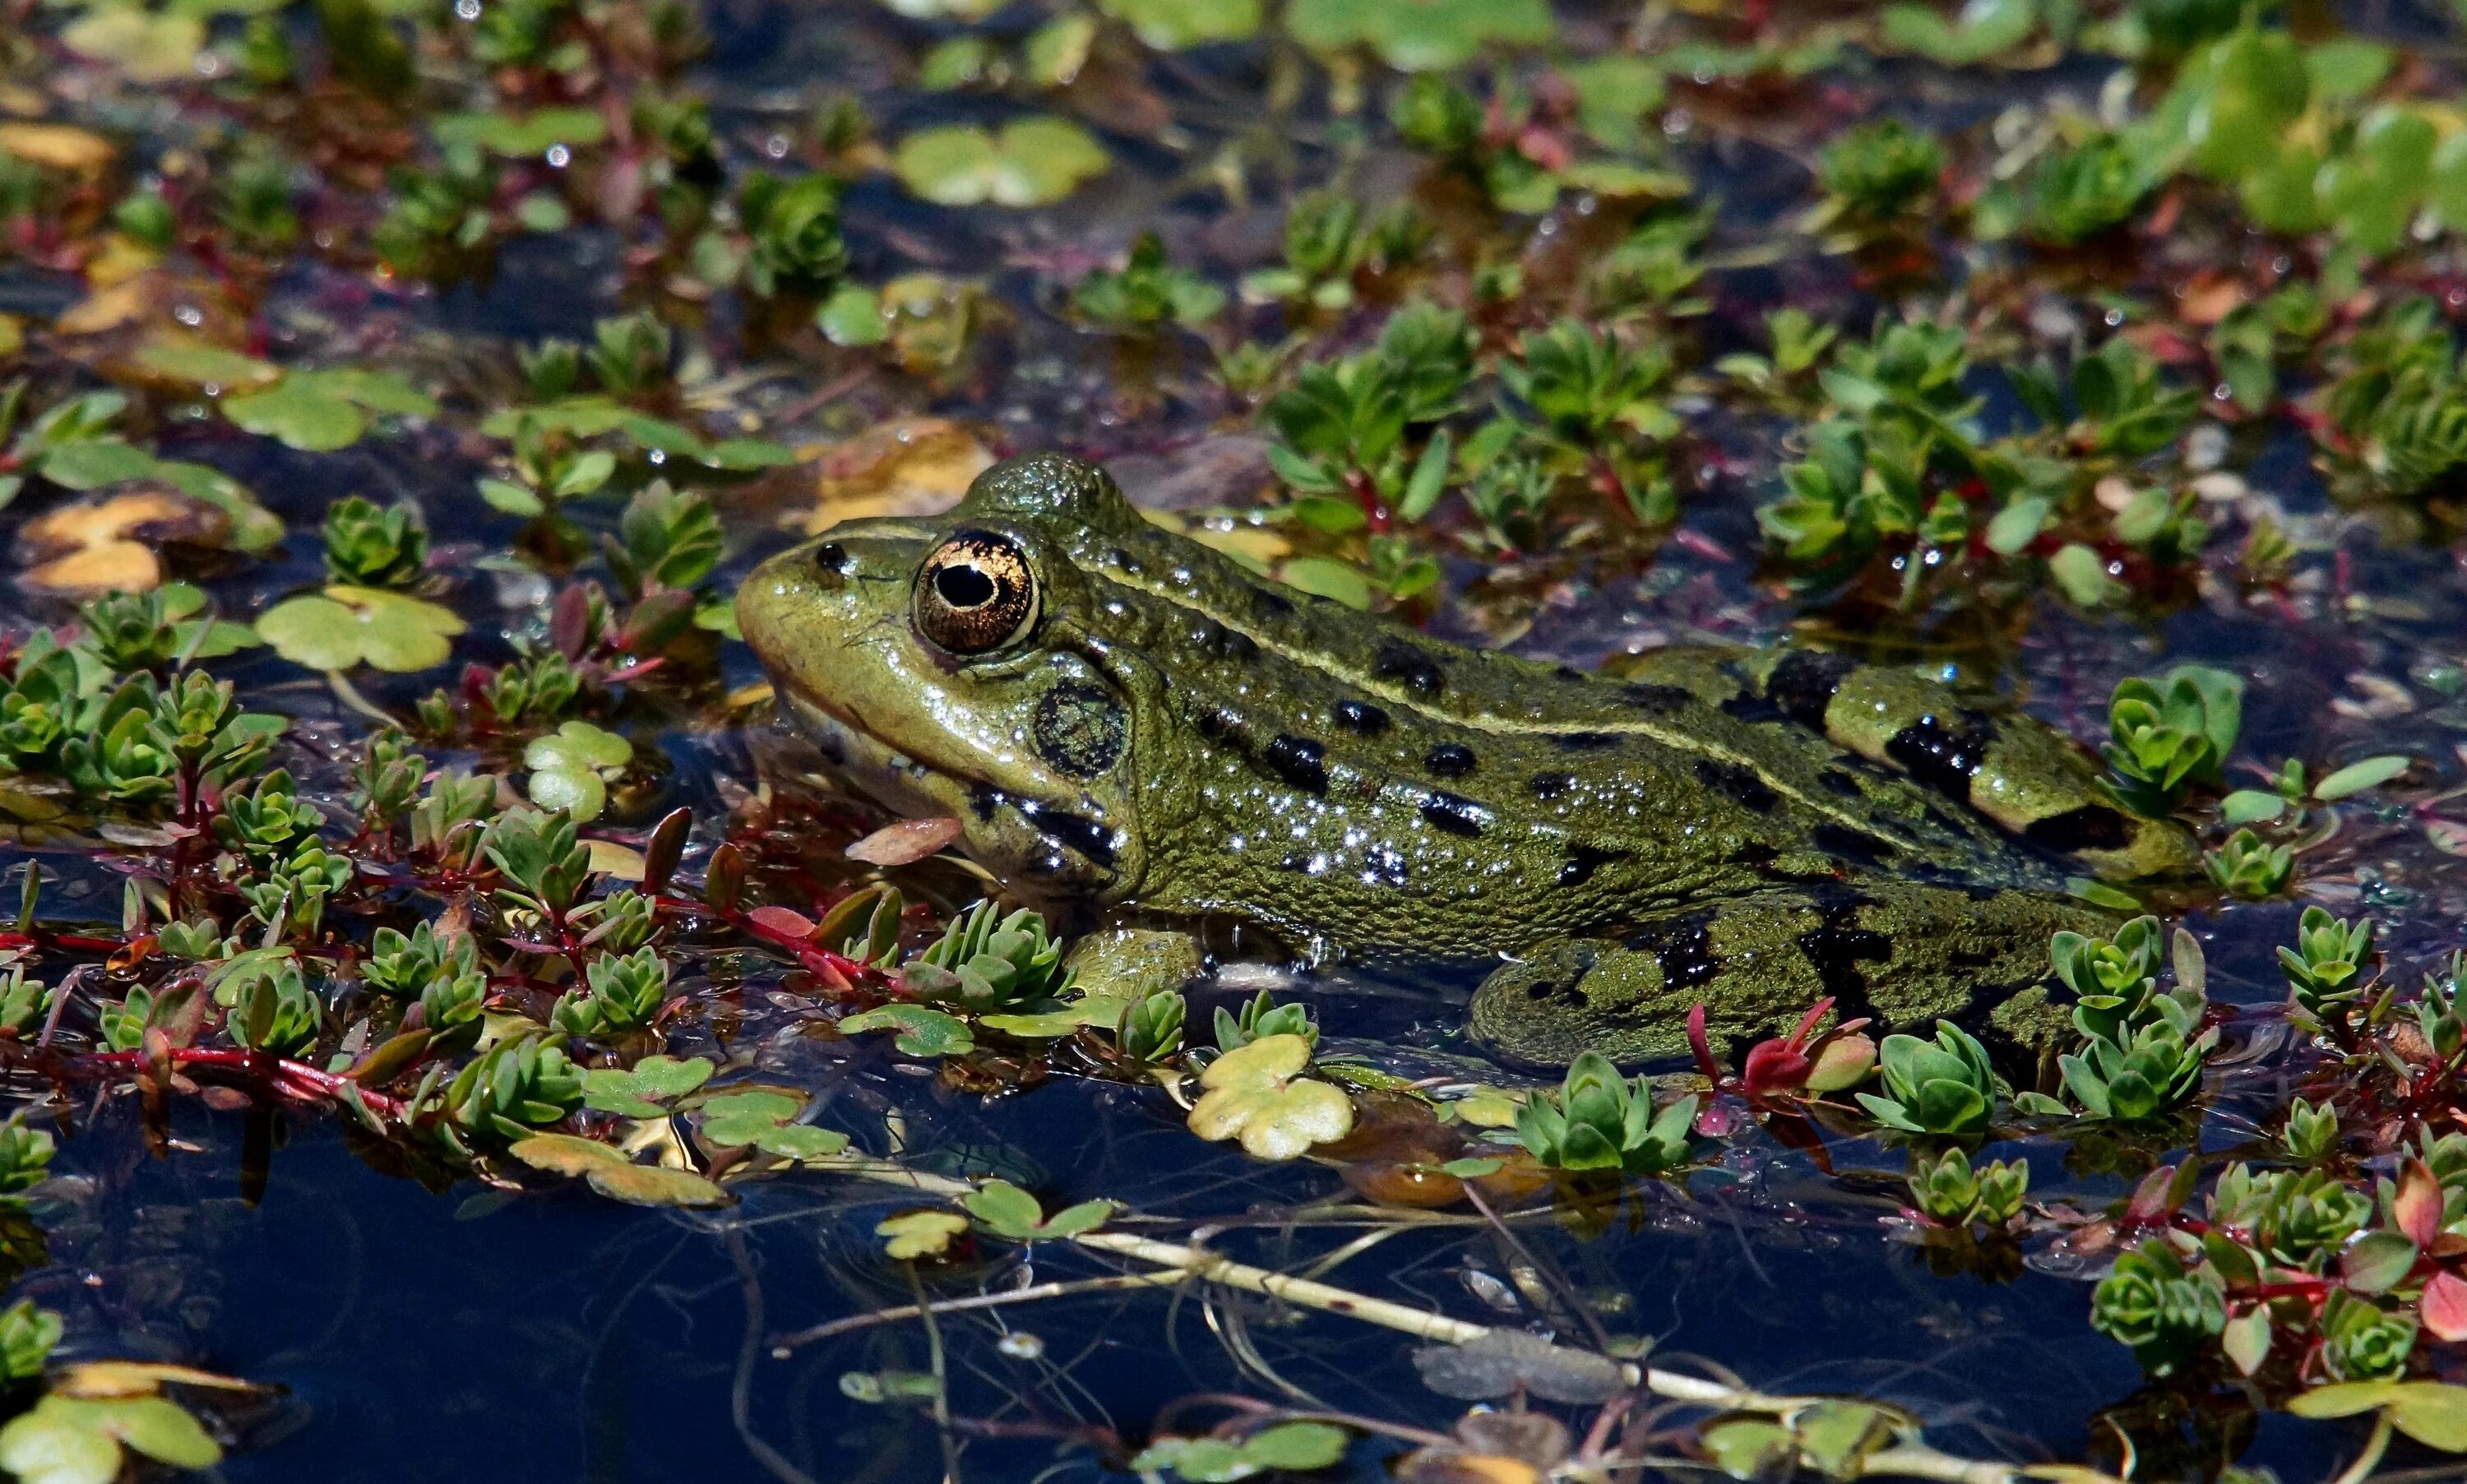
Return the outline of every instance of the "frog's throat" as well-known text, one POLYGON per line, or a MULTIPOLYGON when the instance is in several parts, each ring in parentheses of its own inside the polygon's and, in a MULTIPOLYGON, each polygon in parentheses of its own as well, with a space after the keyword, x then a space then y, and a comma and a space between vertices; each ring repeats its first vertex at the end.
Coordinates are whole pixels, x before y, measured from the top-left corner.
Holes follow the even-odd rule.
POLYGON ((902 753, 870 731, 862 720, 782 680, 774 686, 783 706, 839 776, 884 807, 907 817, 949 817, 961 820, 966 852, 1017 896, 1033 904, 1076 903, 1110 905, 1126 899, 1140 881, 1144 859, 1136 831, 1103 825, 1049 801, 1018 797, 945 759, 902 753))

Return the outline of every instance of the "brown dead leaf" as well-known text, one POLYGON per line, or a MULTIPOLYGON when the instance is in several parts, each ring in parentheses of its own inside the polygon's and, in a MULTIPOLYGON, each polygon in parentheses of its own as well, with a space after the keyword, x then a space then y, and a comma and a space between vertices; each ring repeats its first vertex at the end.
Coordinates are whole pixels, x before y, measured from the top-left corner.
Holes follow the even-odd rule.
POLYGON ((200 340, 222 345, 243 344, 249 332, 247 318, 231 305, 228 294, 214 282, 153 266, 118 281, 96 285, 88 297, 65 310, 52 326, 57 333, 69 336, 94 335, 140 324, 177 321, 200 340))
POLYGON ((159 560, 151 549, 135 541, 116 540, 79 550, 27 570, 19 580, 29 590, 68 597, 94 597, 116 592, 143 594, 160 585, 164 577, 159 560))
POLYGON ((0 153, 40 166, 82 175, 98 174, 118 156, 117 146, 103 137, 74 125, 41 123, 14 122, 0 124, 0 153))
POLYGON ((29 522, 20 532, 21 546, 36 562, 18 580, 29 590, 63 596, 89 596, 115 592, 148 592, 163 581, 161 563, 150 543, 175 539, 212 545, 221 542, 228 527, 222 512, 156 487, 134 487, 107 497, 82 500, 56 508, 29 522))
POLYGON ((886 826, 850 844, 845 854, 850 859, 880 866, 903 866, 930 857, 956 842, 963 830, 959 819, 944 817, 900 821, 886 826))
POLYGON ((845 520, 880 516, 916 516, 938 513, 957 502, 979 473, 993 463, 993 457, 966 427, 947 419, 921 417, 884 422, 846 441, 818 450, 817 506, 808 512, 789 517, 788 525, 815 535, 845 520))
POLYGON ((2187 324, 2203 326, 2215 325, 2240 304, 2245 296, 2243 283, 2231 276, 2205 274, 2199 277, 2189 285, 2180 301, 2180 313, 2187 324))

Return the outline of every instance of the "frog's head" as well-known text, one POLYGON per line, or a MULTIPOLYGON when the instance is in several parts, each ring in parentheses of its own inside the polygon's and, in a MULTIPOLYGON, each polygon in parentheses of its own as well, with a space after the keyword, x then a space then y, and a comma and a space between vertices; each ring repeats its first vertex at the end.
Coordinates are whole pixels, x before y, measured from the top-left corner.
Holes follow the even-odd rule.
POLYGON ((735 603, 741 630, 776 684, 781 699, 849 779, 894 811, 959 818, 967 852, 1023 897, 1045 903, 1116 903, 1136 892, 1145 864, 1137 811, 1141 719, 1159 708, 1154 673, 1129 662, 1089 626, 1089 593, 1068 552, 1095 532, 1125 530, 1143 524, 1110 478, 1093 465, 1060 455, 1036 453, 986 469, 957 506, 937 518, 851 521, 762 564, 741 585, 735 603))

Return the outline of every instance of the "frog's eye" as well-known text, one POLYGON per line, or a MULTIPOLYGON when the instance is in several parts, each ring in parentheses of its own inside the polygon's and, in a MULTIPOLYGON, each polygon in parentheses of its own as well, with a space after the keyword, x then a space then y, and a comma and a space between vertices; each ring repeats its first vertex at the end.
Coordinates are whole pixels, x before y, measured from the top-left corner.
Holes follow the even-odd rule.
POLYGON ((1038 587, 1025 553, 1007 537, 985 531, 962 531, 933 551, 920 568, 914 599, 917 625, 925 638, 948 652, 976 656, 999 649, 1023 638, 1035 623, 1039 606, 1038 587))

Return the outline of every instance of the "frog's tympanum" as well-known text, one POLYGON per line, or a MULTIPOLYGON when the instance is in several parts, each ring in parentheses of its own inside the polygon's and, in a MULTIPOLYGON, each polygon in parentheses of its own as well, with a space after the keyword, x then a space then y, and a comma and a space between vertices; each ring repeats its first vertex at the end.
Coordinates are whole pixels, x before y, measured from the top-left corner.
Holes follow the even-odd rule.
POLYGON ((1022 899, 1069 924, 1242 922, 1301 953, 1381 965, 1490 966, 1470 1009, 1477 1037, 1518 1061, 1559 1064, 1589 1047, 1630 1062, 1675 1052, 1698 1001, 1729 1037, 1772 1034, 1823 995, 1893 1024, 1948 1015, 1986 1027, 2046 1019, 2034 994, 2053 930, 2113 931, 2114 918, 2067 895, 2068 875, 2136 878, 2182 871, 2197 860, 2184 829, 2121 814, 2097 794, 2087 755, 2038 723, 1988 713, 1913 674, 1803 649, 1665 648, 1605 676, 1454 646, 1276 583, 1143 518, 1100 469, 1050 453, 997 464, 944 516, 852 522, 760 566, 737 596, 738 620, 791 709, 843 774, 893 809, 959 818, 967 851, 1022 899))

